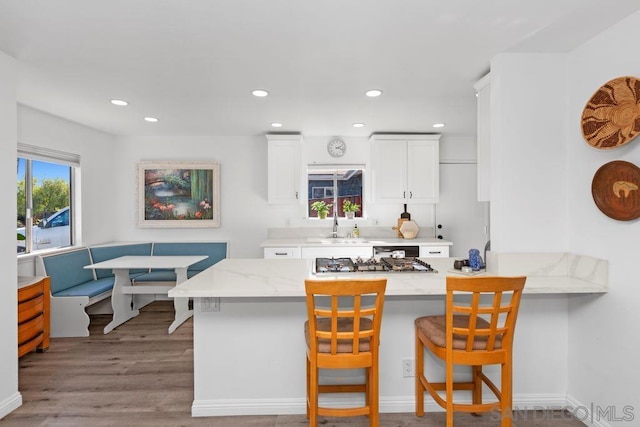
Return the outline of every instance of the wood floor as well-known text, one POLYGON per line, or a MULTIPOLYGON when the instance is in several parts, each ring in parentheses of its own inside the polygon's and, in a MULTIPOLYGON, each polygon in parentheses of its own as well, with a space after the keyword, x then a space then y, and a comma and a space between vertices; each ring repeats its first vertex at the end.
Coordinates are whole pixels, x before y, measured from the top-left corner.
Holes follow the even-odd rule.
MULTIPOLYGON (((171 335, 166 334, 173 317, 173 308, 170 302, 156 302, 142 309, 140 315, 105 336, 101 330, 110 321, 110 316, 92 316, 89 338, 54 338, 47 353, 30 353, 19 360, 19 389, 23 397, 23 405, 0 421, 0 426, 142 426, 283 427, 304 426, 308 423, 304 415, 255 416, 191 418, 190 411, 193 395, 193 371, 192 320, 186 322, 171 335)), ((381 414, 381 427, 445 426, 444 413, 427 413, 422 419, 412 414, 381 414)), ((513 425, 528 427, 584 426, 568 415, 556 413, 550 421, 542 421, 548 415, 529 412, 517 416, 513 425)), ((500 426, 489 414, 479 417, 456 413, 455 426, 500 426)), ((367 417, 351 418, 322 418, 319 423, 324 426, 368 426, 367 417)))

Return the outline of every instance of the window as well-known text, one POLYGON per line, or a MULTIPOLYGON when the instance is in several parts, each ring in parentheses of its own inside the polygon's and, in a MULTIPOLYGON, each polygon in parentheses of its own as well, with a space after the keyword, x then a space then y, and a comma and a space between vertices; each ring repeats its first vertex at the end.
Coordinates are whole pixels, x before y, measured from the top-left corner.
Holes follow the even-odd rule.
POLYGON ((358 209, 354 214, 355 217, 362 217, 364 208, 363 193, 363 184, 364 166, 360 165, 309 165, 307 174, 308 178, 308 205, 307 212, 309 218, 316 217, 318 212, 311 210, 311 205, 317 201, 323 201, 327 204, 332 205, 328 215, 333 217, 334 207, 336 208, 336 212, 339 217, 348 217, 343 208, 345 201, 358 205, 358 209))
POLYGON ((79 162, 78 156, 46 149, 19 144, 17 159, 17 253, 26 253, 46 249, 65 247, 73 244, 73 223, 72 196, 73 182, 79 162))

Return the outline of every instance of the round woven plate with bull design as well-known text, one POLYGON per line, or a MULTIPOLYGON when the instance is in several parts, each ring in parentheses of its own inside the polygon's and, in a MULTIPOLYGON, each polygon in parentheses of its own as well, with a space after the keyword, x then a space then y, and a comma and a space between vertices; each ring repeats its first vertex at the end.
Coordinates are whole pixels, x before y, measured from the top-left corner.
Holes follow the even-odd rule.
POLYGON ((598 89, 588 102, 583 111, 581 122, 582 133, 587 143, 592 146, 599 149, 612 149, 628 143, 640 133, 640 80, 633 77, 626 76, 611 80, 598 89))
POLYGON ((640 217, 640 168, 633 164, 625 161, 612 161, 601 166, 595 174, 592 183, 592 195, 595 203, 600 210, 606 215, 614 219, 624 221, 633 220, 640 217))

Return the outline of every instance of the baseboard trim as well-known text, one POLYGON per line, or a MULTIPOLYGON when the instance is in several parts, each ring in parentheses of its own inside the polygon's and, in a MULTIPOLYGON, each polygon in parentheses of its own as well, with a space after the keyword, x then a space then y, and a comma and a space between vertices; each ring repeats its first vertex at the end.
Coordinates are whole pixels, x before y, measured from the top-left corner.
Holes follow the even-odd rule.
POLYGON ((633 406, 618 407, 612 406, 603 408, 595 405, 593 403, 585 404, 570 395, 567 397, 568 405, 575 417, 588 426, 595 427, 611 427, 611 424, 607 421, 630 422, 634 421, 635 415, 633 411, 635 410, 633 406))
MULTIPOLYGON (((291 398, 289 399, 230 399, 194 400, 192 406, 192 417, 218 416, 251 415, 306 414, 306 402, 304 398, 291 398)), ((545 410, 554 410, 572 408, 565 394, 529 394, 529 395, 513 395, 514 411, 545 410)), ((411 413, 415 411, 414 396, 391 396, 380 398, 380 413, 411 413)), ((337 398, 320 398, 320 405, 339 407, 362 405, 362 397, 356 396, 342 396, 337 398)), ((445 410, 427 396, 425 400, 425 412, 440 412, 445 410)), ((492 401, 493 395, 486 395, 487 401, 492 401)), ((459 403, 467 403, 467 399, 459 399, 459 403)), ((603 427, 609 427, 606 423, 603 427)))
POLYGON ((1 402, 0 403, 0 419, 1 419, 21 406, 22 406, 22 397, 20 392, 17 392, 12 395, 1 402))

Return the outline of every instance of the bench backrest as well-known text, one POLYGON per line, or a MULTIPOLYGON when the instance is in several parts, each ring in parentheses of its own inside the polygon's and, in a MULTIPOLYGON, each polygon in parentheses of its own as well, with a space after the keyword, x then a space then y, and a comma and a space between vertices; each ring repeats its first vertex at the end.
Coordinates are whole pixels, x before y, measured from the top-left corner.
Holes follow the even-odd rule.
POLYGON ((153 255, 175 256, 184 255, 208 255, 208 258, 189 267, 188 271, 202 271, 215 264, 223 259, 227 258, 227 242, 211 242, 169 243, 161 242, 153 244, 153 255))
MULTIPOLYGON (((90 247, 91 256, 94 263, 96 263, 123 256, 147 256, 151 255, 152 243, 146 243, 126 244, 90 247)), ((97 279, 114 276, 112 270, 108 269, 96 269, 97 279)), ((129 273, 144 273, 148 271, 148 269, 132 269, 129 273)))
POLYGON ((84 266, 92 264, 88 248, 84 248, 73 251, 50 255, 41 257, 45 269, 44 273, 50 277, 50 289, 52 294, 59 292, 88 281, 94 280, 94 276, 92 270, 88 269, 84 269, 84 266))

